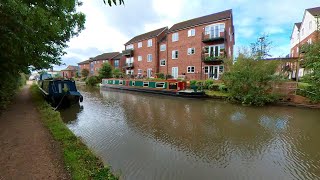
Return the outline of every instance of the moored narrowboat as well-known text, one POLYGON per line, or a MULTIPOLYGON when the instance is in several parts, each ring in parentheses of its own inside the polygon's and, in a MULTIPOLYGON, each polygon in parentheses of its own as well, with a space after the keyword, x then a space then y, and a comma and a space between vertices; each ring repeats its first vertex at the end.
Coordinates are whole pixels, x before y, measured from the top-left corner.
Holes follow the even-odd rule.
POLYGON ((198 91, 196 87, 192 89, 187 89, 187 85, 186 82, 182 81, 174 80, 144 80, 136 79, 138 80, 132 79, 103 79, 102 82, 101 87, 104 88, 108 88, 125 90, 142 92, 153 93, 157 94, 170 95, 184 97, 191 97, 195 98, 206 97, 206 93, 202 91, 198 91))
POLYGON ((38 86, 46 100, 54 107, 57 108, 63 108, 68 107, 74 104, 76 104, 83 101, 83 96, 78 92, 74 81, 70 80, 60 79, 46 79, 42 80, 40 75, 40 79, 38 82, 38 86))

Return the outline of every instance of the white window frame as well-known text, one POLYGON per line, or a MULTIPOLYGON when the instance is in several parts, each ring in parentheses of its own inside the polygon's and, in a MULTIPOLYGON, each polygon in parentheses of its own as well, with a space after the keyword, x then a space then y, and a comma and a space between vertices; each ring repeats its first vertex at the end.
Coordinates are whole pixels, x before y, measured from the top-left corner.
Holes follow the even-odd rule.
POLYGON ((195 54, 195 48, 193 46, 192 48, 188 48, 187 53, 189 55, 191 55, 195 54), (192 52, 193 49, 193 54, 192 52))
POLYGON ((133 49, 134 49, 134 45, 132 44, 128 44, 130 45, 126 45, 126 50, 133 49))
POLYGON ((195 35, 195 29, 192 29, 188 30, 188 37, 196 36, 195 35))
POLYGON ((147 47, 152 47, 152 39, 149 39, 148 42, 147 47))
POLYGON ((156 82, 155 84, 156 88, 163 88, 161 89, 165 88, 165 82, 156 82), (157 85, 163 85, 161 86, 157 87, 159 86, 157 85))
POLYGON ((179 40, 179 36, 178 32, 174 33, 172 35, 172 42, 175 42, 179 40))
POLYGON ((143 87, 149 87, 149 82, 148 81, 144 81, 143 83, 143 87))
POLYGON ((138 61, 142 61, 142 56, 138 56, 138 61))
POLYGON ((148 54, 147 57, 147 62, 152 62, 152 54, 148 54))
POLYGON ((188 66, 187 69, 187 73, 195 73, 195 66, 188 66), (192 69, 193 67, 193 71, 191 71, 192 69))
POLYGON ((138 48, 141 48, 142 46, 142 42, 138 42, 138 48))
POLYGON ((162 44, 161 46, 160 44, 160 51, 165 51, 166 49, 166 44, 162 44))
POLYGON ((172 53, 172 59, 178 59, 179 58, 179 54, 178 50, 173 50, 172 53), (174 58, 174 56, 175 56, 175 57, 174 58))
POLYGON ((160 62, 160 66, 166 66, 166 60, 165 59, 161 59, 160 62), (162 62, 164 62, 164 65, 162 65, 162 62))
POLYGON ((138 75, 141 75, 142 73, 142 69, 138 69, 138 75))

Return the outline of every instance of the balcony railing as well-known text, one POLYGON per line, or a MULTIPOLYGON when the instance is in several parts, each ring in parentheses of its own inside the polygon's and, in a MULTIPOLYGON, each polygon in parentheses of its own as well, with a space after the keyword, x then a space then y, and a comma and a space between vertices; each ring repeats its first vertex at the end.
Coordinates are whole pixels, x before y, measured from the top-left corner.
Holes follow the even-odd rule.
POLYGON ((211 30, 210 31, 206 31, 202 33, 202 42, 206 43, 211 42, 218 42, 216 41, 222 42, 224 41, 226 37, 225 36, 226 33, 223 29, 222 33, 220 30, 215 31, 211 30))
POLYGON ((123 68, 127 69, 131 69, 134 68, 134 64, 132 63, 125 63, 125 66, 123 68))
POLYGON ((202 61, 205 62, 209 62, 207 63, 214 62, 219 62, 223 61, 223 60, 226 56, 225 50, 224 49, 220 49, 220 52, 218 53, 212 53, 204 52, 202 55, 202 61))
POLYGON ((124 56, 133 56, 133 49, 129 49, 127 50, 123 50, 122 53, 124 56))

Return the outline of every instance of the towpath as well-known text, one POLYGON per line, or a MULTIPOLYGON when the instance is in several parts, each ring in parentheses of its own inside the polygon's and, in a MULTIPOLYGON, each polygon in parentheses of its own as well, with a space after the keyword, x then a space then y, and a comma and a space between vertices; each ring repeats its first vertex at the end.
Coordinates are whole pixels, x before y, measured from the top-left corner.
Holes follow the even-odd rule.
POLYGON ((29 82, 15 98, 13 102, 6 111, 2 112, 0 116, 0 180, 19 179, 69 179, 70 177, 65 168, 62 158, 62 152, 60 151, 59 144, 55 142, 49 132, 44 126, 41 121, 40 116, 36 108, 31 99, 31 95, 29 90, 30 84, 29 82))

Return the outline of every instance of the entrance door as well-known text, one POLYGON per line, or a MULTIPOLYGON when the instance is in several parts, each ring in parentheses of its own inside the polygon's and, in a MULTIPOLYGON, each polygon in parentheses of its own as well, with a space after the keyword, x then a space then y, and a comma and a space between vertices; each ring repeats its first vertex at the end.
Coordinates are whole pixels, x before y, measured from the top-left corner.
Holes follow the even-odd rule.
POLYGON ((209 66, 208 78, 211 79, 215 79, 216 81, 219 77, 219 72, 218 74, 219 70, 219 66, 209 66))
POLYGON ((147 76, 148 78, 152 77, 152 68, 148 68, 147 71, 147 76))
POLYGON ((173 78, 177 79, 178 77, 178 67, 172 67, 172 74, 173 78))

